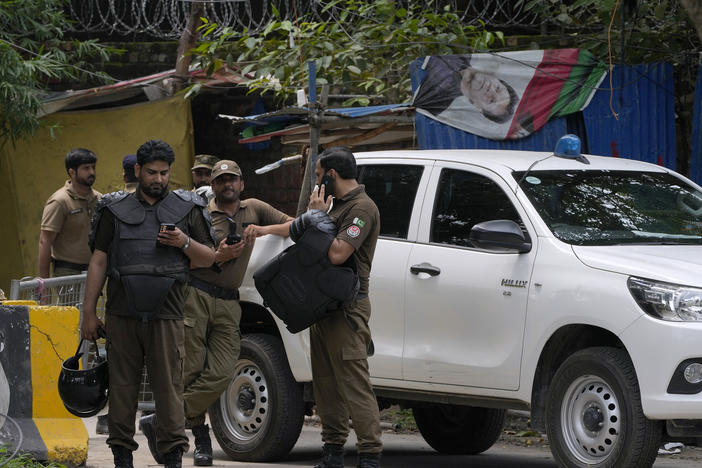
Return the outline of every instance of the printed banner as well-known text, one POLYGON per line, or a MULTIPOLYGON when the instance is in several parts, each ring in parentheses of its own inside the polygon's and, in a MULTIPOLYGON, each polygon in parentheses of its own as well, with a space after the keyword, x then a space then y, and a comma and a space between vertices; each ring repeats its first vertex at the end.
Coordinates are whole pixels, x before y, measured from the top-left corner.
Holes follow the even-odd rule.
POLYGON ((496 140, 522 138, 540 129, 549 120, 582 110, 587 106, 607 71, 607 66, 587 51, 578 49, 558 49, 554 50, 532 50, 494 54, 490 53, 459 55, 429 56, 425 58, 422 67, 426 74, 415 94, 413 104, 419 113, 443 123, 480 136, 496 140))

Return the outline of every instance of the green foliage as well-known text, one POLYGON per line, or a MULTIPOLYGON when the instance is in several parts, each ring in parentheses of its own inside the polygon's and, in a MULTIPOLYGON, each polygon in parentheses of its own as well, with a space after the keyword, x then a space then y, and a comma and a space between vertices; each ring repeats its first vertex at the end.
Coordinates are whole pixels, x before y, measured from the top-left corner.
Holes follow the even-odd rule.
MULTIPOLYGON (((494 42, 503 40, 502 32, 490 32, 481 27, 463 25, 457 15, 447 7, 438 13, 428 7, 433 1, 419 2, 408 8, 400 8, 391 0, 332 0, 326 2, 323 12, 332 18, 328 23, 302 17, 297 23, 282 19, 277 9, 273 12, 275 19, 259 34, 245 34, 236 37, 233 30, 225 28, 215 40, 208 39, 219 27, 205 20, 201 28, 204 41, 190 51, 209 73, 215 71, 225 64, 238 63, 244 73, 255 73, 255 78, 249 85, 250 90, 271 91, 283 99, 308 84, 308 60, 315 60, 318 85, 329 83, 335 93, 375 96, 374 102, 408 102, 411 97, 409 65, 412 60, 428 55, 465 53, 487 50, 494 42)), ((369 105, 370 99, 366 97, 348 99, 344 105, 369 105)))
POLYGON ((393 406, 382 411, 380 417, 381 421, 388 422, 392 424, 395 431, 400 432, 416 432, 418 429, 411 409, 402 409, 397 406, 393 406))
POLYGON ((678 0, 577 0, 517 0, 519 5, 524 5, 525 9, 537 13, 547 26, 547 34, 565 33, 579 47, 586 48, 598 56, 607 57, 611 51, 613 59, 616 63, 624 62, 630 64, 666 61, 674 64, 687 60, 692 52, 700 48, 694 26, 678 0), (611 46, 608 42, 608 32, 611 23, 610 40, 611 46))
POLYGON ((10 460, 11 451, 9 451, 4 447, 0 447, 0 466, 7 468, 65 468, 65 465, 54 463, 43 464, 34 460, 29 454, 20 454, 10 460))
POLYGON ((99 44, 94 40, 80 41, 64 39, 64 33, 70 29, 70 24, 64 13, 65 0, 0 0, 0 148, 9 140, 14 144, 19 139, 33 134, 40 124, 38 115, 41 110, 40 93, 54 82, 85 79, 88 74, 102 81, 108 77, 101 73, 92 73, 89 59, 107 61, 110 53, 119 52, 99 44))

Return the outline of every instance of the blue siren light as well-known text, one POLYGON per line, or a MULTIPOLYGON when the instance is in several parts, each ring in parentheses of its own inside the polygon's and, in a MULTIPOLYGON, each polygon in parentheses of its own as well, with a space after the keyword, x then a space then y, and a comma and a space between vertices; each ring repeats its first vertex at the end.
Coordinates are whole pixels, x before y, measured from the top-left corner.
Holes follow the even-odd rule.
POLYGON ((578 136, 573 134, 566 134, 560 138, 556 144, 554 152, 556 156, 568 159, 574 159, 589 165, 589 161, 585 157, 581 155, 581 142, 578 136))

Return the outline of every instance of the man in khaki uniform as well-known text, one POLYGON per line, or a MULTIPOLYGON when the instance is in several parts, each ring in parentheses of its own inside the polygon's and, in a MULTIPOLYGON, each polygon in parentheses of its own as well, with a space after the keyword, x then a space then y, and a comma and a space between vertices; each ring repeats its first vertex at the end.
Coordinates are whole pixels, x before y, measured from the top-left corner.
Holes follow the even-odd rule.
POLYGON ((91 188, 96 178, 95 169, 97 158, 92 151, 82 148, 77 148, 68 152, 65 159, 65 166, 70 179, 48 199, 44 207, 41 224, 38 258, 38 270, 40 278, 48 278, 50 274, 50 264, 53 263, 53 276, 63 276, 81 273, 86 270, 91 256, 88 240, 90 229, 90 223, 96 203, 102 194, 91 188))
POLYGON ((382 447, 378 405, 370 381, 367 357, 372 338, 368 324, 372 310, 368 295, 370 270, 380 227, 379 213, 375 204, 356 181, 357 172, 355 159, 349 148, 333 147, 320 154, 315 170, 318 186, 310 196, 308 208, 326 211, 337 226, 337 234, 328 251, 331 264, 340 265, 353 256, 358 268, 360 287, 356 299, 346 308, 330 312, 328 317, 312 325, 310 332, 311 360, 313 375, 313 387, 318 414, 322 422, 323 458, 314 468, 343 468, 343 447, 348 437, 350 416, 358 441, 358 468, 379 468, 382 447))
POLYGON ((216 156, 204 154, 195 155, 195 163, 191 169, 193 184, 193 189, 197 189, 204 186, 209 186, 211 183, 211 175, 213 167, 219 159, 216 156))
POLYGON ((242 282, 256 238, 268 234, 288 236, 292 218, 258 199, 239 199, 245 185, 241 170, 235 161, 221 160, 214 164, 212 172, 212 186, 215 197, 208 203, 216 238, 215 267, 191 270, 184 307, 185 340, 184 395, 185 416, 195 438, 194 466, 211 466, 213 461, 209 426, 205 424, 205 413, 227 387, 231 381, 240 349, 240 332, 239 325, 241 314, 238 289, 242 282))

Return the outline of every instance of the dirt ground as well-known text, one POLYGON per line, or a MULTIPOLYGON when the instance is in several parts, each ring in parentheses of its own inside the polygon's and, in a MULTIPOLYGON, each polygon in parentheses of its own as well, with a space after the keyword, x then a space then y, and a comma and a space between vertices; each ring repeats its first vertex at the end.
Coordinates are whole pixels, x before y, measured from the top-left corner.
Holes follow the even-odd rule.
MULTIPOLYGON (((525 447, 536 447, 549 449, 549 443, 546 435, 535 431, 531 428, 529 416, 519 412, 509 412, 503 433, 497 443, 503 445, 511 445, 525 447)), ((398 407, 394 406, 381 411, 381 423, 384 430, 393 430, 397 432, 414 432, 418 431, 410 410, 402 410, 398 407)), ((693 462, 695 466, 702 466, 702 447, 684 445, 679 449, 681 453, 669 454, 659 452, 659 458, 674 460, 687 460, 693 462)))

